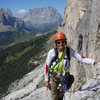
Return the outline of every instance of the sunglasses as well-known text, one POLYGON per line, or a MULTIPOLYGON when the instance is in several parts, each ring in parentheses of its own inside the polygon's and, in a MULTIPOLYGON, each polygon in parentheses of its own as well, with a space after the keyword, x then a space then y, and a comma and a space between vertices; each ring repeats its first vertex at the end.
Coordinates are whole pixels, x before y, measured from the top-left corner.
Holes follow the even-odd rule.
POLYGON ((67 42, 65 41, 57 41, 56 44, 58 45, 63 44, 61 45, 66 45, 67 42))

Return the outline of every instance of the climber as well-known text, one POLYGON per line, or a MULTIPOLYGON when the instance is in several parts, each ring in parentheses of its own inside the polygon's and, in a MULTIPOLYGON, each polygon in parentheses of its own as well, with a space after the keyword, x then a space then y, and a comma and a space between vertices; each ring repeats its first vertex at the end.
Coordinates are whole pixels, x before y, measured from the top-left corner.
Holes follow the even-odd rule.
MULTIPOLYGON (((56 48, 51 49, 48 53, 46 61, 45 70, 45 86, 50 89, 51 93, 52 100, 63 100, 64 90, 63 92, 61 88, 62 86, 60 85, 64 85, 65 89, 66 92, 69 89, 68 84, 68 82, 66 82, 67 78, 67 77, 71 76, 69 72, 70 65, 70 61, 71 57, 77 58, 76 59, 80 62, 81 62, 89 64, 94 65, 100 61, 96 61, 85 57, 83 57, 73 49, 72 48, 67 46, 67 39, 64 33, 62 32, 57 32, 54 37, 56 48), (64 79, 61 79, 61 77, 62 75, 64 79), (65 80, 63 81, 58 81, 60 80, 65 80), (64 84, 62 83, 65 82, 64 84)), ((72 77, 70 79, 72 81, 72 83, 71 84, 73 83, 74 79, 74 77, 72 77), (73 79, 72 80, 71 79, 72 78, 73 79)))

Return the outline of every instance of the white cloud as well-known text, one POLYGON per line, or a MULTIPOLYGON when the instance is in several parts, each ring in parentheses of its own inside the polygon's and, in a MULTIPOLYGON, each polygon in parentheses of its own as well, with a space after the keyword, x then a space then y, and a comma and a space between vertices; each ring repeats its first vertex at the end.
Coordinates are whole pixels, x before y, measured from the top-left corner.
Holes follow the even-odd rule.
POLYGON ((16 11, 16 13, 14 15, 19 18, 24 18, 22 17, 26 14, 27 10, 23 9, 16 11))
POLYGON ((20 9, 22 10, 19 10, 15 13, 23 14, 27 12, 25 9, 20 9))

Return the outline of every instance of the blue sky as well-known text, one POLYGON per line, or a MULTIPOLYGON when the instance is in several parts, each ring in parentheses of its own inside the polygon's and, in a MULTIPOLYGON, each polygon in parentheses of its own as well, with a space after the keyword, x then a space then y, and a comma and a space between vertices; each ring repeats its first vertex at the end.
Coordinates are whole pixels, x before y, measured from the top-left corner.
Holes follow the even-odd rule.
POLYGON ((0 0, 0 8, 10 8, 13 13, 17 11, 17 10, 26 9, 24 10, 35 8, 39 8, 43 7, 52 6, 56 8, 59 13, 60 11, 60 13, 63 17, 64 13, 64 10, 67 0, 0 0))

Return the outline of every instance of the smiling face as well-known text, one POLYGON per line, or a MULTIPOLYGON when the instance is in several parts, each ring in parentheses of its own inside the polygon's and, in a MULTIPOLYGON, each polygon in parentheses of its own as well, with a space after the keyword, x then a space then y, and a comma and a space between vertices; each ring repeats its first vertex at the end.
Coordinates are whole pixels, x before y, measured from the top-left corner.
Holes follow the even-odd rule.
POLYGON ((65 40, 58 40, 57 42, 56 40, 56 45, 57 47, 60 52, 64 51, 65 48, 67 44, 67 41, 65 40))

